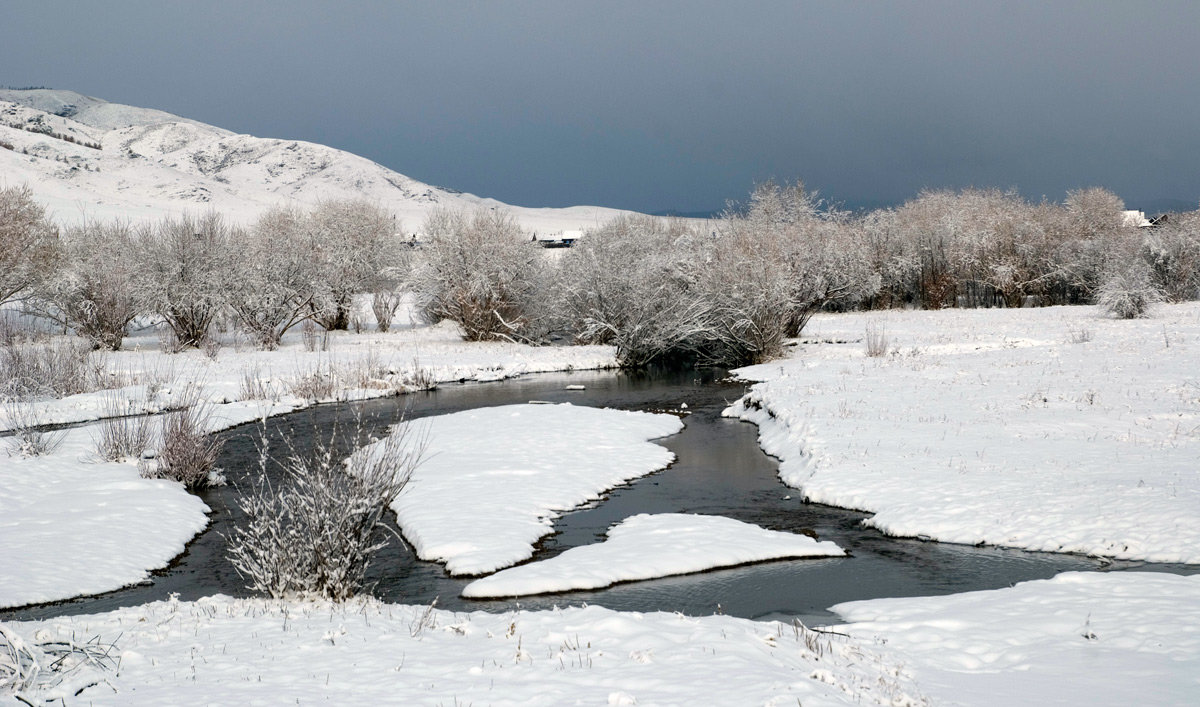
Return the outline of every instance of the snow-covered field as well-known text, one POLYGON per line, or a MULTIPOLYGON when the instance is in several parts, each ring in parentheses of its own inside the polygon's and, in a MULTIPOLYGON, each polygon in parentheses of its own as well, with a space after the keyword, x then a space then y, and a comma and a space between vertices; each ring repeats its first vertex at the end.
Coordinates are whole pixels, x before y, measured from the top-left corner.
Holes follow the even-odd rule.
MULTIPOLYGON (((849 623, 822 631, 735 618, 621 613, 594 607, 535 613, 463 614, 362 600, 342 606, 215 597, 189 603, 169 602, 2 627, 28 646, 66 637, 115 643, 109 671, 81 670, 39 697, 76 697, 94 704, 377 702, 417 704, 1191 704, 1200 699, 1200 578, 1150 573, 1074 573, 1001 590, 944 597, 872 600, 835 607, 849 623)), ((1103 318, 1095 308, 878 313, 818 316, 790 359, 741 371, 761 382, 730 411, 759 423, 765 449, 781 458, 781 476, 816 500, 875 511, 871 522, 891 533, 1121 557, 1199 562, 1200 529, 1200 304, 1161 306, 1153 319, 1129 322, 1103 318), (895 353, 870 359, 861 340, 870 319, 882 323, 895 353)), ((36 459, 0 454, 0 604, 9 605, 119 587, 170 559, 203 522, 203 505, 171 483, 140 479, 133 464, 98 464, 90 454, 91 428, 72 430, 57 453, 36 459)), ((139 381, 115 393, 127 408, 153 410, 169 406, 192 381, 217 410, 216 427, 312 403, 286 392, 288 382, 321 368, 338 380, 340 398, 388 394, 420 378, 490 380, 526 372, 612 365, 612 350, 461 343, 449 327, 334 336, 327 352, 307 352, 296 333, 275 353, 240 350, 231 341, 212 361, 199 353, 159 354, 151 337, 106 362, 139 381), (243 399, 246 376, 259 380, 269 399, 243 399)), ((586 447, 588 435, 606 439, 623 413, 546 405, 473 412, 509 417, 466 424, 441 457, 474 451, 486 459, 498 449, 486 427, 521 439, 504 459, 524 450, 555 457, 554 445, 586 447), (561 427, 531 417, 554 414, 561 427)), ((479 499, 529 496, 526 519, 579 501, 508 490, 525 465, 502 466, 509 474, 478 475, 466 488, 479 499)), ((39 405, 45 420, 91 420, 112 408, 101 393, 39 405)), ((674 417, 635 415, 635 429, 605 443, 629 451, 679 427, 674 417)), ((635 466, 650 460, 645 448, 628 461, 635 466)), ((612 458, 598 443, 589 456, 612 458)))
POLYGON ((788 558, 841 556, 845 554, 835 543, 815 540, 804 535, 768 530, 726 517, 671 513, 665 514, 639 514, 626 519, 609 529, 606 541, 572 548, 553 558, 510 568, 473 582, 464 588, 462 596, 475 598, 506 597, 606 587, 619 582, 643 580, 769 560, 788 558))
POLYGON ((741 377, 761 382, 725 413, 758 423, 762 447, 781 460, 780 476, 812 501, 873 512, 869 523, 891 534, 970 544, 982 543, 1034 550, 1073 552, 1134 560, 1200 564, 1200 302, 1159 307, 1149 320, 1113 320, 1092 307, 1003 310, 898 311, 815 317, 789 359, 738 370, 741 377), (871 322, 884 328, 893 350, 884 357, 868 357, 862 339, 871 322))
POLYGON ((550 405, 528 404, 476 409, 402 424, 408 442, 426 441, 424 460, 414 471, 406 488, 392 504, 399 524, 420 559, 444 562, 451 575, 471 575, 492 572, 531 557, 537 540, 552 532, 552 519, 622 483, 666 467, 675 458, 667 449, 648 441, 675 433, 684 425, 672 415, 581 407, 568 404, 550 405))

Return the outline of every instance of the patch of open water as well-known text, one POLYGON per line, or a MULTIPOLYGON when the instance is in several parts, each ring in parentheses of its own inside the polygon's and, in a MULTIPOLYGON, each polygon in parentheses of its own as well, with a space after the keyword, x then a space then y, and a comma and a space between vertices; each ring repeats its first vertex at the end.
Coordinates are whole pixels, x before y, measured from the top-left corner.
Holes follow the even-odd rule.
MULTIPOLYGON (((742 384, 719 381, 724 371, 704 370, 647 373, 581 372, 528 376, 498 383, 453 385, 431 392, 358 404, 367 423, 382 430, 403 408, 408 419, 535 400, 653 411, 674 410, 687 403, 684 431, 659 441, 678 457, 672 467, 614 490, 592 505, 566 513, 555 524, 555 533, 541 542, 534 559, 546 559, 571 547, 600 541, 609 526, 635 513, 688 512, 724 515, 771 529, 804 533, 835 542, 850 552, 850 557, 780 561, 619 585, 602 590, 527 597, 514 601, 463 600, 458 595, 470 578, 450 578, 439 563, 422 562, 394 538, 377 556, 367 575, 376 597, 391 602, 428 603, 437 598, 439 607, 456 610, 512 611, 589 603, 627 611, 674 611, 696 616, 719 612, 755 619, 800 619, 810 624, 836 621, 828 607, 840 602, 870 598, 933 595, 999 588, 1072 570, 1159 570, 1193 574, 1200 566, 1123 563, 1113 565, 1082 556, 975 547, 892 538, 860 525, 867 514, 807 503, 777 479, 777 463, 759 449, 755 425, 719 417, 722 410, 745 391, 742 384), (585 390, 566 390, 566 385, 583 385, 585 390)), ((151 581, 102 595, 0 612, 0 620, 18 620, 103 611, 164 599, 176 592, 184 601, 214 594, 250 596, 227 558, 225 536, 238 521, 237 494, 259 470, 257 445, 263 430, 256 424, 221 433, 226 441, 220 462, 232 484, 201 494, 213 511, 210 525, 170 567, 155 573, 151 581)), ((323 406, 267 421, 267 436, 290 429, 300 452, 337 424, 353 424, 352 405, 323 406)))

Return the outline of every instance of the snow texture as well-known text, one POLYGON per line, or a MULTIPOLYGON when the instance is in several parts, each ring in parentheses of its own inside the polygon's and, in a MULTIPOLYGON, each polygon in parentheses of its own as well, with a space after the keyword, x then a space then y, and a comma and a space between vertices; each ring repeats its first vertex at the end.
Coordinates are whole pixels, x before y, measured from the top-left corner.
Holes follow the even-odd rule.
POLYGON ((886 641, 888 657, 906 667, 930 702, 978 706, 1039 705, 1195 705, 1200 694, 1200 576, 1141 573, 1065 573, 1052 579, 1019 584, 1012 588, 932 598, 883 599, 837 605, 834 610, 853 623, 836 629, 865 640, 886 641))
POLYGON ((149 570, 164 567, 183 550, 187 541, 207 525, 207 506, 176 482, 143 479, 133 463, 106 463, 93 458, 91 429, 72 429, 53 455, 28 458, 0 453, 0 608, 65 599, 78 595, 100 593, 146 579, 149 570))
MULTIPOLYGON (((921 705, 923 700, 901 668, 870 643, 800 630, 793 626, 720 616, 695 618, 666 613, 618 613, 598 606, 532 613, 457 613, 359 600, 340 605, 241 600, 218 596, 189 603, 166 601, 106 613, 8 625, 25 640, 96 637, 104 642, 115 641, 120 670, 92 676, 99 683, 73 699, 73 691, 63 695, 69 704, 117 705, 286 704, 335 703, 415 705, 701 705, 921 705)), ((35 696, 40 700, 60 696, 52 693, 35 696)))
POLYGON ((285 205, 314 206, 320 201, 361 198, 374 202, 396 217, 405 235, 419 231, 422 221, 435 209, 508 209, 525 228, 542 234, 595 227, 625 212, 601 207, 523 208, 419 182, 359 156, 314 143, 242 135, 160 111, 110 103, 70 91, 40 90, 0 90, 0 141, 13 145, 14 150, 0 149, 0 171, 9 185, 27 184, 57 223, 76 223, 95 218, 121 218, 136 222, 213 208, 235 223, 248 224, 269 207, 285 205), (72 138, 76 143, 52 136, 45 131, 72 138), (101 144, 98 150, 80 143, 101 144))
POLYGON ((682 430, 682 421, 670 415, 581 407, 568 404, 548 405, 529 404, 476 409, 407 423, 410 444, 423 437, 427 440, 426 456, 392 506, 405 536, 421 559, 444 562, 451 575, 471 575, 491 572, 531 557, 536 541, 551 532, 551 521, 560 513, 599 496, 615 486, 666 467, 675 458, 668 450, 647 440, 663 437, 682 430))
POLYGON ((738 370, 741 377, 761 382, 724 414, 758 423, 763 450, 781 459, 780 477, 815 502, 874 512, 868 523, 892 535, 1162 562, 1200 563, 1200 369, 1200 303, 1160 306, 1152 320, 1113 320, 1094 307, 999 310, 900 311, 815 317, 788 360, 738 370), (883 357, 867 357, 862 339, 870 321, 883 327, 893 352, 883 357))
POLYGON ((768 530, 733 519, 716 516, 671 513, 667 514, 639 514, 623 520, 608 531, 606 540, 596 544, 572 548, 551 559, 510 568, 471 583, 464 588, 461 596, 475 598, 506 597, 607 587, 615 583, 650 579, 776 559, 841 556, 845 554, 836 544, 826 541, 819 542, 807 536, 768 530))

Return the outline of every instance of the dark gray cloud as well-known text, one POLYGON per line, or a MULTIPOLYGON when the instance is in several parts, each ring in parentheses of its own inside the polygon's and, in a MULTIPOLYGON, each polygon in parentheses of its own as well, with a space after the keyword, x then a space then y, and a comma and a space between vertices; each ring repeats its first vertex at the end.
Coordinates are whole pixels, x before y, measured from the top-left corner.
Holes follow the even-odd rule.
POLYGON ((849 205, 896 202, 928 187, 1015 186, 1030 198, 1060 199, 1068 188, 1107 185, 1133 205, 1171 197, 1195 205, 1200 193, 1199 2, 750 2, 510 2, 476 3, 319 2, 91 3, 7 0, 0 26, 0 84, 63 87, 117 102, 153 107, 250 134, 317 141, 361 154, 415 178, 525 205, 597 204, 651 211, 712 209, 745 196, 756 181, 798 179, 849 205))

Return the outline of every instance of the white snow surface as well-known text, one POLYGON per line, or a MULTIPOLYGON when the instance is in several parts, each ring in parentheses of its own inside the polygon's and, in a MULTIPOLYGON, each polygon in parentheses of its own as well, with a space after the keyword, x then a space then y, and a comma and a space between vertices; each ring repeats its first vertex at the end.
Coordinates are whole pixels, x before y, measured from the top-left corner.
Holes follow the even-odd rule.
POLYGON ((93 456, 91 430, 80 428, 70 430, 54 455, 26 458, 0 452, 0 608, 52 601, 103 592, 146 579, 149 570, 164 567, 180 552, 188 540, 207 525, 208 506, 174 482, 142 479, 135 464, 101 462, 93 456))
POLYGON ((461 596, 473 598, 504 597, 601 588, 620 582, 644 580, 757 562, 789 558, 844 556, 845 552, 834 543, 792 533, 769 530, 733 519, 717 516, 676 513, 640 514, 627 518, 608 530, 606 540, 595 544, 571 548, 554 558, 510 568, 467 584, 461 596))
POLYGON ((524 228, 540 234, 594 228, 625 212, 603 207, 533 208, 510 206, 498 201, 425 184, 350 153, 310 142, 261 138, 240 134, 156 110, 116 104, 64 90, 30 90, 0 90, 0 141, 13 145, 14 150, 0 149, 0 186, 28 185, 58 223, 77 223, 89 218, 120 218, 137 222, 214 208, 236 223, 248 224, 269 207, 285 205, 313 206, 322 200, 365 198, 394 215, 403 234, 416 233, 432 209, 507 209, 524 228), (50 136, 46 130, 103 147, 99 150, 50 136))
POLYGON ((682 430, 682 421, 671 415, 563 405, 526 404, 483 408, 428 418, 397 426, 410 445, 425 439, 425 456, 392 506, 405 536, 421 559, 443 562, 452 575, 472 575, 492 572, 532 556, 534 543, 551 532, 552 519, 620 484, 666 467, 675 457, 667 449, 650 441, 682 430))
POLYGON ((781 459, 780 477, 815 502, 874 512, 868 523, 890 534, 1047 551, 1073 552, 1135 560, 1200 564, 1200 303, 1158 306, 1148 320, 1113 320, 1094 307, 999 310, 898 311, 816 316, 788 359, 737 370, 739 376, 760 382, 724 414, 758 423, 763 450, 781 459), (886 357, 868 358, 862 338, 872 319, 885 330, 893 351, 886 357))
POLYGON ((103 613, 8 625, 26 643, 59 639, 114 641, 119 671, 74 674, 65 684, 29 697, 42 700, 64 697, 68 704, 117 705, 300 704, 491 705, 556 706, 561 705, 919 705, 925 702, 902 668, 869 642, 797 631, 793 626, 720 616, 697 618, 665 613, 620 613, 594 606, 532 613, 459 613, 359 600, 340 605, 241 600, 217 596, 193 602, 165 601, 103 613), (805 639, 820 638, 810 650, 805 639))
POLYGON ((1119 573, 1066 573, 1049 580, 1022 583, 1010 588, 939 597, 870 600, 837 605, 833 609, 852 623, 836 629, 863 640, 886 641, 886 654, 910 674, 931 703, 1005 707, 1012 705, 1193 705, 1200 701, 1200 576, 1123 572, 1119 573))
MULTIPOLYGON (((208 427, 214 431, 314 404, 288 391, 298 377, 315 374, 335 378, 335 391, 327 400, 375 398, 411 389, 419 377, 442 383, 460 380, 492 381, 526 373, 613 367, 611 347, 534 347, 505 343, 465 343, 456 326, 440 325, 377 333, 332 332, 328 351, 307 352, 299 332, 290 332, 277 352, 250 350, 232 340, 211 359, 195 350, 174 354, 159 353, 153 333, 125 339, 126 350, 105 355, 104 366, 118 379, 131 384, 110 390, 32 402, 39 424, 86 422, 114 414, 158 414, 179 404, 194 386, 213 414, 208 427), (256 380, 269 398, 244 390, 244 379, 256 380)), ((13 438, 0 439, 0 607, 12 607, 110 591, 143 580, 150 570, 166 566, 207 523, 205 505, 174 482, 142 479, 134 463, 99 463, 94 450, 97 424, 70 430, 61 447, 47 456, 24 458, 12 448, 13 438)), ((12 429, 14 407, 0 404, 0 431, 12 429)))

